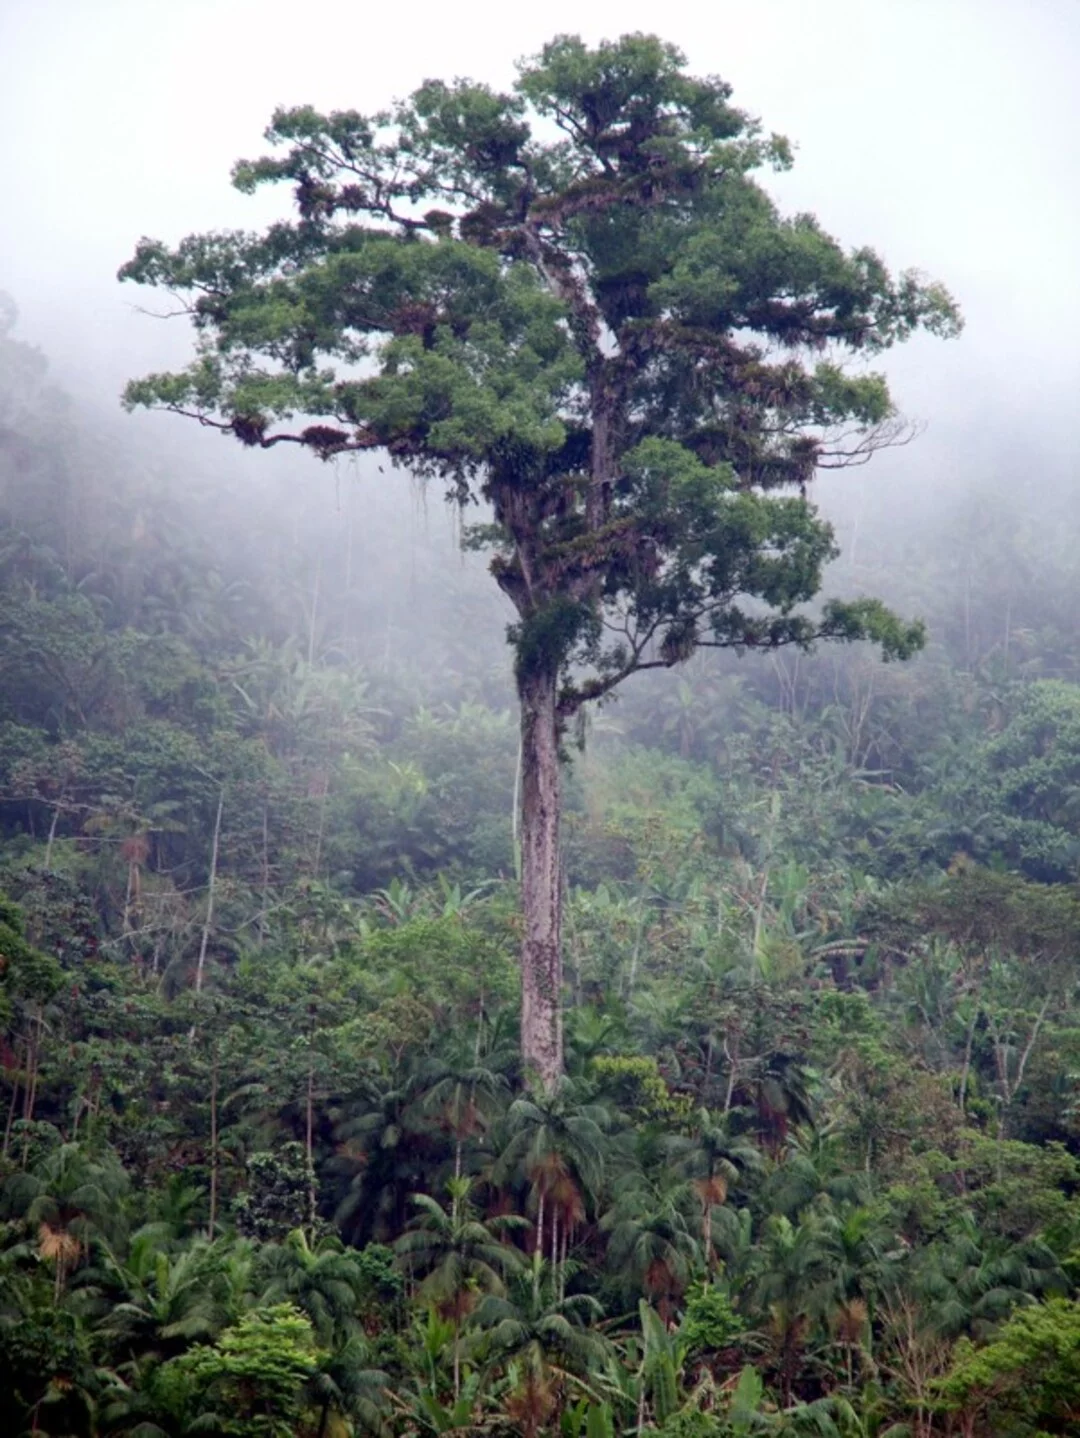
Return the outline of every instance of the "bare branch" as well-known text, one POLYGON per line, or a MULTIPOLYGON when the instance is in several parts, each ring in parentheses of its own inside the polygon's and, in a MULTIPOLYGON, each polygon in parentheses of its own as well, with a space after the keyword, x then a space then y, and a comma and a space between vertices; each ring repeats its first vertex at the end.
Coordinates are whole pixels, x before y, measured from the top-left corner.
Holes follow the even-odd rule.
POLYGON ((817 463, 820 469, 836 469, 858 466, 866 463, 878 452, 884 449, 907 446, 923 432, 924 426, 895 415, 868 430, 854 430, 836 436, 831 442, 834 448, 821 448, 817 463))

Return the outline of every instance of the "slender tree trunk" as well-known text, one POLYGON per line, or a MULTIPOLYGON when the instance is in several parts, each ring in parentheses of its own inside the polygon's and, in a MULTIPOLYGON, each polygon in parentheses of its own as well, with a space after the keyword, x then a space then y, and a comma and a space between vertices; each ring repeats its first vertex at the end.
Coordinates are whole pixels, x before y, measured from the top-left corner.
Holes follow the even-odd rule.
POLYGON ((305 1149, 306 1159, 309 1169, 313 1169, 313 1110, 314 1088, 314 1068, 313 1055, 309 1059, 306 1095, 305 1120, 305 1149))
POLYGON ((538 1300, 540 1284, 540 1266, 543 1256, 545 1201, 544 1187, 540 1186, 539 1194, 536 1233, 533 1260, 533 1291, 534 1301, 538 1300))
POLYGON ((38 1080, 39 1058, 44 1024, 43 1013, 39 1004, 35 1016, 35 1030, 32 1037, 28 1039, 28 1059, 23 1118, 28 1122, 32 1122, 34 1113, 38 1080))
POLYGON ((125 937, 131 930, 131 909, 134 885, 134 864, 129 861, 126 891, 122 916, 122 933, 125 937))
POLYGON ((268 912, 269 880, 268 837, 268 804, 264 801, 262 816, 261 891, 261 900, 258 927, 257 945, 260 950, 264 947, 268 912))
POLYGON ((311 607, 307 654, 307 662, 309 667, 313 665, 315 652, 316 628, 319 596, 321 565, 321 560, 316 560, 311 607))
POLYGON ((211 1132, 211 1173, 208 1236, 210 1242, 214 1241, 217 1217, 218 1183, 218 1094, 219 1072, 217 1053, 215 1049, 212 1067, 210 1106, 211 1132))
POLYGON ((315 851, 312 869, 312 878, 317 881, 321 864, 321 858, 324 839, 329 782, 329 775, 324 773, 323 777, 315 851))
POLYGON ((737 1061, 730 1048, 728 1036, 725 1033, 723 1052, 729 1063, 729 1070, 723 1109, 725 1115, 731 1111, 736 1080, 737 1061))
POLYGON ((222 785, 219 796, 213 833, 211 863, 207 895, 207 908, 202 933, 197 965, 195 989, 198 994, 202 991, 209 938, 212 930, 219 849, 225 787, 222 785))
POLYGON ((0 1157, 6 1158, 8 1156, 20 1089, 20 1071, 18 1065, 17 1041, 14 1055, 15 1064, 12 1070, 12 1079, 13 1085, 0 1157))
POLYGON ((981 1010, 977 999, 973 1009, 972 1017, 966 1031, 963 1063, 958 1098, 958 1103, 961 1114, 966 1117, 966 1102, 970 1073, 973 1043, 976 1026, 981 1010))
POLYGON ((306 1099, 306 1121, 305 1144, 308 1190, 308 1223, 311 1235, 311 1242, 315 1243, 316 1231, 317 1192, 313 1156, 314 1101, 314 1057, 313 1052, 309 1059, 306 1099))
POLYGON ((50 871, 54 844, 64 795, 62 791, 60 796, 53 808, 43 865, 45 871, 50 871))
POLYGON ((1040 1007, 1037 1017, 1019 1060, 1015 1081, 1010 1099, 1014 1098, 1023 1083, 1026 1068, 1044 1023, 1054 991, 1050 991, 1045 997, 1040 1007))
POLYGON ((629 967, 629 971, 624 992, 624 999, 630 999, 635 991, 640 952, 644 936, 647 917, 647 912, 643 910, 640 917, 629 967))
POLYGON ((563 1074, 561 911, 559 847, 560 775, 556 705, 557 675, 542 668, 519 678, 521 713, 521 841, 522 871, 521 888, 523 913, 521 1038, 523 1063, 529 1082, 550 1092, 563 1074))

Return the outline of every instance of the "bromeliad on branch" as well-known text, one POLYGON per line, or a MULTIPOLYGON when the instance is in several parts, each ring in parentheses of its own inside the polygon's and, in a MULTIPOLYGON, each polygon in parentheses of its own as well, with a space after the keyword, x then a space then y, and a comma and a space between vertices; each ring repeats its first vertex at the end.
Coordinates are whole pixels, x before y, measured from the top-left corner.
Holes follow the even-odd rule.
POLYGON ((921 328, 946 337, 960 328, 949 293, 911 273, 894 279, 870 248, 847 253, 806 214, 784 219, 753 173, 790 164, 789 147, 731 104, 728 84, 689 76, 681 53, 651 36, 634 35, 590 49, 576 37, 559 37, 523 66, 509 94, 466 81, 429 81, 386 114, 279 110, 267 133, 276 155, 236 165, 233 182, 243 191, 283 180, 293 187, 296 215, 261 234, 220 233, 188 237, 174 249, 144 239, 120 276, 174 294, 196 329, 197 359, 185 370, 131 382, 125 401, 189 415, 254 447, 294 442, 320 457, 377 449, 413 472, 442 479, 457 503, 483 502, 492 521, 471 531, 472 542, 492 549, 492 574, 517 611, 509 632, 522 711, 522 1058, 533 1083, 550 1089, 562 1073, 559 834, 561 735, 571 715, 639 670, 674 666, 702 646, 742 649, 871 637, 896 658, 918 649, 923 633, 868 598, 805 612, 835 551, 832 531, 805 497, 818 467, 859 462, 905 433, 880 374, 844 371, 843 357, 874 355, 921 328))

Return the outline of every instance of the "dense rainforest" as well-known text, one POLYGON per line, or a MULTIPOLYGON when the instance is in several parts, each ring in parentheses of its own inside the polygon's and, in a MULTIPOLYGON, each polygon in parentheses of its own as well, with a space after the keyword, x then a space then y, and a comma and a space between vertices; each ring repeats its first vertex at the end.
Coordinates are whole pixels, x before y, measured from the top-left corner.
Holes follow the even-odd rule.
POLYGON ((926 651, 889 664, 869 644, 739 655, 702 649, 673 673, 637 674, 611 704, 579 710, 564 736, 563 915, 565 1080, 547 1089, 526 1083, 519 1034, 520 746, 504 635, 510 612, 474 554, 458 554, 437 486, 386 480, 366 453, 318 466, 296 451, 248 455, 220 440, 103 419, 58 390, 5 300, 0 341, 0 1426, 11 1435, 271 1438, 474 1433, 510 1435, 1036 1435, 1080 1432, 1080 899, 1080 693, 1074 620, 1080 521, 1068 497, 1006 472, 928 501, 918 525, 837 510, 844 557, 825 576, 926 622, 926 651))

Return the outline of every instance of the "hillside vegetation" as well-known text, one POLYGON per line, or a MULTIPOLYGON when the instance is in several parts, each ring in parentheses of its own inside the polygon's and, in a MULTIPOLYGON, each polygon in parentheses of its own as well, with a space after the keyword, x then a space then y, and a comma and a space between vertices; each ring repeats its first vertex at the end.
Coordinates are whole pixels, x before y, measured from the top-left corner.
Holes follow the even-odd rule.
POLYGON ((449 564, 435 497, 372 505, 373 464, 327 471, 288 457, 254 476, 214 447, 153 461, 50 387, 43 360, 8 331, 0 342, 0 1174, 0 1429, 14 1435, 489 1435, 1068 1434, 1080 1426, 1080 1033, 1075 1006, 1080 946, 1080 702, 1075 645, 1076 525, 1044 499, 1037 530, 1018 489, 938 508, 919 545, 864 534, 856 578, 928 622, 928 651, 905 665, 856 647, 821 655, 697 656, 675 676, 641 676, 567 738, 565 895, 566 1082, 546 1095, 525 1088, 519 1060, 515 792, 518 751, 499 603, 477 563, 449 564))

